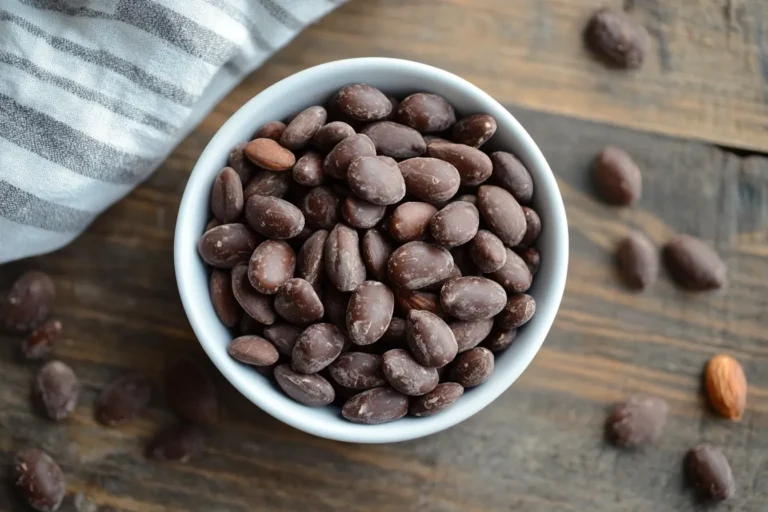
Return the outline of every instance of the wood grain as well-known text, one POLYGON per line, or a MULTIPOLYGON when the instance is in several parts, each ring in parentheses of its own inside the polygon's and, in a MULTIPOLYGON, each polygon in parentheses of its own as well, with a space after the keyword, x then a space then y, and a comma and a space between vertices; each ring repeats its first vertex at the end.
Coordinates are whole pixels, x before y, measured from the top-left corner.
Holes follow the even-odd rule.
MULTIPOLYGON (((28 446, 42 446, 60 461, 70 481, 64 512, 248 511, 253 510, 488 512, 502 510, 559 511, 691 511, 699 508, 681 477, 681 460, 687 448, 705 439, 723 446, 734 467, 738 495, 720 510, 763 511, 768 497, 768 292, 768 158, 742 158, 709 145, 672 139, 514 108, 514 112, 539 143, 557 175, 566 202, 572 242, 568 285, 560 313, 546 344, 522 378, 487 409, 450 430, 422 440, 383 446, 359 446, 318 439, 284 426, 254 407, 217 375, 224 406, 224 423, 211 434, 204 456, 185 465, 150 463, 143 458, 143 447, 157 430, 174 422, 160 398, 140 420, 119 428, 103 428, 94 421, 92 405, 101 390, 114 378, 130 370, 144 371, 158 380, 165 359, 176 353, 202 354, 186 320, 177 295, 172 262, 173 222, 188 171, 224 116, 221 109, 188 137, 154 176, 93 224, 75 243, 54 254, 1 268, 0 288, 26 267, 50 271, 59 287, 55 313, 64 322, 66 339, 56 355, 73 367, 83 381, 84 394, 72 420, 57 426, 30 411, 28 389, 37 366, 16 361, 17 338, 0 337, 0 461, 6 469, 15 451, 28 446), (632 228, 641 228, 659 245, 678 230, 711 239, 728 263, 731 285, 723 292, 693 295, 676 290, 665 276, 652 290, 638 295, 620 286, 611 253, 618 240, 632 228), (666 397, 672 409, 669 425, 658 445, 635 452, 619 451, 603 443, 603 423, 608 407, 637 390, 666 397), (620 145, 634 156, 644 172, 644 197, 639 207, 621 211, 594 200, 587 173, 594 154, 606 144, 620 145), (748 406, 742 423, 732 423, 714 417, 700 393, 703 364, 718 352, 730 352, 742 362, 750 384, 748 406)), ((21 510, 9 487, 0 487, 0 511, 21 510)))
POLYGON ((655 132, 763 151, 768 150, 768 36, 765 25, 768 7, 763 0, 420 0, 353 0, 305 32, 247 80, 251 87, 241 88, 231 96, 229 106, 218 111, 225 116, 257 91, 300 69, 320 63, 348 57, 387 56, 421 61, 455 72, 479 86, 504 103, 655 132), (606 5, 620 8, 624 3, 652 34, 652 49, 642 70, 628 73, 605 68, 583 47, 582 29, 593 10, 606 5))

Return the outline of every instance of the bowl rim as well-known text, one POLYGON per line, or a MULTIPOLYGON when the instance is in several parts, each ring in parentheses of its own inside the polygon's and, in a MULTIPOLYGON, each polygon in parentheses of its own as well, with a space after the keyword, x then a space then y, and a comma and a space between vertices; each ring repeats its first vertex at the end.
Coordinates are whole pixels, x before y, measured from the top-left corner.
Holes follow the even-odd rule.
MULTIPOLYGON (((543 154, 526 130, 506 108, 477 86, 454 74, 434 66, 407 60, 377 57, 367 57, 332 61, 311 67, 286 77, 260 92, 237 110, 217 131, 205 147, 188 178, 179 208, 174 236, 174 261, 176 280, 183 307, 194 333, 207 355, 222 374, 237 390, 258 407, 283 423, 313 435, 333 440, 360 443, 388 443, 415 439, 447 429, 469 418, 491 403, 512 385, 531 363, 549 333, 560 305, 565 288, 569 254, 569 236, 565 209, 556 179, 543 154), (513 370, 503 374, 502 379, 489 389, 484 389, 475 400, 466 401, 451 408, 455 412, 441 421, 433 421, 407 428, 397 428, 398 421, 374 427, 349 423, 349 428, 340 428, 299 415, 286 413, 279 405, 263 399, 258 392, 259 386, 248 385, 227 369, 229 355, 216 349, 214 342, 208 340, 205 326, 201 320, 188 274, 192 273, 195 260, 199 261, 197 250, 198 233, 193 233, 186 218, 192 218, 200 202, 201 186, 207 178, 205 174, 213 160, 221 161, 220 146, 232 137, 233 127, 241 124, 255 105, 286 86, 293 86, 332 69, 337 73, 346 72, 352 77, 359 76, 359 70, 372 66, 408 68, 413 72, 424 74, 467 96, 479 96, 484 102, 495 106, 493 114, 499 126, 506 125, 525 149, 528 168, 533 163, 537 170, 535 180, 537 191, 544 190, 547 197, 547 229, 554 230, 555 252, 546 256, 553 259, 551 271, 547 276, 547 300, 545 304, 537 304, 535 342, 529 342, 516 359, 513 370)), ((207 199, 210 190, 203 190, 207 199)))

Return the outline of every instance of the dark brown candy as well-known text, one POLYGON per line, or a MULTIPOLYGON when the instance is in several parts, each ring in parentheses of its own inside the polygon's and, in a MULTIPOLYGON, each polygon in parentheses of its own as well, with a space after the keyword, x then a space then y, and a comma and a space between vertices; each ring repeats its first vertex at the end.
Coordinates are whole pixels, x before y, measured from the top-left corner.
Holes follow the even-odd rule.
POLYGON ((391 255, 388 261, 388 271, 390 280, 396 285, 408 289, 419 289, 448 277, 453 271, 453 259, 450 252, 441 247, 418 241, 413 241, 398 247, 391 255))
POLYGON ((230 355, 235 359, 246 364, 257 366, 269 366, 275 364, 279 358, 279 354, 275 346, 267 340, 258 335, 247 335, 236 338, 230 342, 227 348, 230 355))
POLYGON ((460 176, 461 184, 467 186, 476 186, 487 180, 492 174, 493 166, 489 157, 481 151, 473 147, 463 144, 458 144, 447 142, 431 142, 428 147, 428 156, 443 160, 453 165, 457 170, 460 176))
POLYGON ((337 92, 332 101, 333 101, 341 113, 355 120, 367 122, 381 120, 388 116, 392 110, 392 104, 387 97, 379 90, 367 84, 351 84, 344 87, 337 92))
POLYGON ((434 293, 418 290, 410 290, 402 288, 395 288, 395 297, 396 303, 401 313, 406 316, 412 309, 428 311, 442 318, 444 314, 441 308, 438 295, 434 293))
POLYGON ((659 251, 643 233, 635 231, 619 243, 616 252, 616 257, 619 269, 626 283, 631 287, 637 289, 644 289, 654 284, 658 277, 660 264, 659 251))
POLYGON ((198 244, 198 251, 203 260, 211 266, 228 269, 243 261, 247 261, 256 247, 258 240, 255 234, 242 224, 225 224, 213 228, 204 233, 198 244))
POLYGON ((241 142, 234 147, 230 153, 227 162, 227 166, 233 168, 238 174, 243 184, 247 183, 251 178, 252 174, 258 170, 254 164, 250 162, 245 155, 245 149, 249 142, 241 142))
POLYGON ((506 189, 521 204, 528 204, 532 199, 534 188, 533 180, 530 174, 523 164, 513 155, 507 152, 497 151, 490 155, 493 166, 492 178, 494 182, 506 189))
POLYGON ((411 401, 409 410, 411 415, 418 417, 424 417, 433 415, 444 410, 454 403, 464 392, 464 388, 460 384, 452 382, 446 382, 437 385, 432 391, 422 396, 414 398, 411 401))
POLYGON ((426 291, 439 294, 441 290, 443 285, 452 279, 459 277, 462 277, 462 273, 456 262, 454 261, 453 269, 449 275, 445 278, 440 281, 431 284, 423 288, 424 291, 426 291))
POLYGON ((6 296, 0 295, 0 330, 13 334, 24 334, 37 328, 41 323, 47 319, 53 306, 55 295, 55 285, 49 275, 40 271, 28 271, 15 280, 6 296))
POLYGON ((382 356, 374 354, 370 354, 359 352, 348 352, 343 354, 329 366, 329 372, 331 376, 339 385, 356 390, 365 390, 385 385, 386 381, 382 369, 382 356))
POLYGON ((478 345, 488 337, 493 327, 493 318, 473 321, 454 321, 449 324, 457 343, 459 353, 464 352, 478 345))
POLYGON ((384 282, 388 279, 387 263, 393 249, 390 243, 384 235, 377 229, 370 229, 364 234, 362 242, 362 257, 368 272, 376 280, 384 282))
POLYGON ((323 303, 327 318, 337 327, 344 332, 346 332, 346 313, 351 294, 338 291, 335 286, 327 286, 323 293, 323 303))
POLYGON ((494 329, 482 343, 484 347, 495 353, 500 352, 511 346, 517 335, 517 329, 494 329))
POLYGON ((312 142, 315 147, 326 153, 331 151, 338 143, 347 138, 355 135, 355 130, 347 123, 340 121, 333 121, 321 127, 315 135, 312 142))
POLYGON ((438 211, 436 207, 431 204, 422 202, 407 202, 401 204, 393 211, 386 224, 388 232, 395 241, 402 243, 413 241, 422 238, 429 228, 432 218, 438 211))
POLYGON ((292 174, 293 180, 301 185, 313 187, 321 185, 324 180, 323 162, 324 158, 321 154, 313 151, 309 151, 299 158, 292 170, 292 174))
POLYGON ((514 252, 524 261, 532 275, 532 276, 536 274, 541 262, 541 258, 540 253, 537 248, 530 247, 528 248, 516 248, 514 252))
POLYGON ((384 335, 381 339, 382 343, 402 343, 405 347, 406 339, 406 327, 407 323, 405 319, 397 317, 393 317, 384 335))
POLYGON ((38 360, 43 358, 50 353, 53 347, 60 340, 62 329, 62 325, 60 321, 56 319, 49 319, 31 333, 21 344, 21 352, 24 358, 28 360, 38 360))
POLYGON ((669 407, 666 401, 657 397, 641 394, 636 394, 629 397, 627 401, 616 406, 607 418, 606 425, 606 434, 610 442, 618 446, 627 447, 634 447, 654 442, 660 437, 666 424, 669 407))
POLYGON ((493 372, 494 368, 494 356, 491 351, 483 347, 476 347, 458 355, 452 366, 451 371, 452 380, 466 388, 478 386, 487 380, 493 372))
POLYGON ((479 226, 479 213, 476 207, 472 203, 461 201, 457 201, 447 205, 432 217, 430 223, 430 232, 435 241, 444 246, 450 248, 465 244, 474 238, 477 233, 479 226))
POLYGON ((256 248, 251 257, 248 270, 248 278, 252 286, 259 292, 270 295, 276 293, 279 287, 294 275, 296 259, 293 249, 285 241, 275 240, 267 240, 256 248))
POLYGON ((407 350, 399 349, 393 349, 383 353, 383 372, 390 385, 399 392, 410 396, 420 396, 432 391, 437 385, 439 381, 438 371, 434 368, 427 368, 417 363, 407 350))
POLYGON ((469 254, 473 262, 482 273, 492 273, 502 268, 506 262, 507 250, 501 240, 495 235, 487 230, 479 230, 469 245, 469 254))
POLYGON ((371 425, 395 421, 405 416, 408 411, 408 398, 404 395, 389 387, 378 387, 358 394, 349 399, 342 408, 342 416, 352 422, 371 425))
POLYGON ((649 50, 650 40, 647 30, 639 23, 623 12, 618 10, 604 8, 595 12, 586 27, 585 38, 588 45, 595 53, 609 65, 626 69, 635 69, 640 67, 643 63, 645 56, 649 50))
POLYGON ((343 224, 337 224, 329 235, 324 248, 326 274, 332 283, 339 291, 346 292, 354 291, 365 279, 366 275, 365 266, 360 253, 359 237, 356 231, 343 224))
POLYGON ((292 151, 296 151, 305 148, 325 123, 327 118, 327 111, 321 106, 313 106, 304 110, 294 117, 284 130, 279 140, 280 145, 292 151))
POLYGON ((320 407, 332 403, 335 397, 335 391, 329 382, 323 376, 316 374, 309 375, 295 372, 288 364, 283 364, 275 367, 274 376, 281 389, 289 396, 296 401, 304 405, 312 407, 320 407))
POLYGON ((413 309, 408 313, 407 322, 407 341, 414 359, 422 365, 428 367, 442 367, 452 361, 458 352, 458 346, 450 327, 440 318, 436 315, 427 311, 413 309))
POLYGON ((501 187, 488 185, 478 187, 477 196, 478 201, 477 208, 491 231, 509 247, 516 246, 523 240, 527 227, 525 215, 520 205, 511 194, 501 187))
POLYGON ((299 278, 294 278, 286 281, 280 288, 276 296, 274 305, 275 309, 279 315, 290 322, 298 324, 308 324, 320 320, 324 314, 324 307, 312 285, 306 280, 299 278))
POLYGON ((434 158, 418 157, 402 161, 398 164, 406 185, 406 189, 409 194, 421 200, 435 204, 447 201, 455 195, 460 185, 460 176, 456 168, 447 162, 434 158))
POLYGON ((236 221, 242 213, 244 204, 243 191, 243 187, 240 179, 237 173, 231 167, 225 167, 215 179, 211 193, 210 204, 211 211, 215 218, 224 224, 236 221))
POLYGON ((386 213, 386 207, 373 204, 353 196, 349 196, 344 201, 341 207, 341 212, 343 220, 350 226, 359 229, 368 229, 376 226, 386 213))
POLYGON ((467 276, 469 277, 461 277, 448 281, 441 289, 440 299, 443 310, 459 320, 472 321, 488 319, 492 318, 504 308, 506 301, 506 294, 504 290, 498 283, 483 277, 467 276))
POLYGON ((403 177, 398 167, 376 157, 359 157, 352 162, 347 171, 347 180, 349 188, 360 198, 377 205, 388 205, 397 203, 405 196, 406 188, 403 177))
POLYGON ((173 361, 166 367, 164 377, 164 384, 166 399, 169 406, 180 417, 194 423, 208 426, 218 423, 219 417, 219 404, 215 386, 208 373, 199 363, 189 356, 181 356, 173 361))
POLYGON ((487 114, 476 114, 460 119, 454 126, 452 130, 452 137, 454 142, 478 148, 490 139, 495 133, 497 129, 497 124, 495 119, 491 116, 487 114))
POLYGON ((497 324, 500 329, 508 330, 517 328, 528 322, 534 315, 536 308, 535 299, 529 295, 525 294, 519 294, 510 296, 504 308, 497 317, 497 324))
POLYGON ((233 292, 232 285, 232 278, 230 272, 218 269, 214 269, 211 274, 209 282, 209 292, 212 304, 218 317, 223 324, 228 327, 233 327, 238 324, 243 314, 243 310, 236 299, 233 292))
POLYGON ((343 333, 333 324, 325 323, 317 323, 304 330, 296 341, 292 354, 292 366, 295 371, 307 374, 316 373, 329 365, 338 357, 342 350, 345 342, 343 333))
POLYGON ((269 238, 278 239, 287 239, 298 235, 304 227, 305 219, 300 209, 289 202, 282 199, 270 196, 254 195, 247 200, 245 207, 245 217, 251 227, 257 232, 269 238))
POLYGON ((428 133, 441 132, 449 129, 455 124, 456 118, 454 109, 445 99, 438 95, 429 93, 416 93, 405 98, 398 107, 397 116, 398 122, 409 126, 422 133, 428 133))
POLYGON ((326 157, 324 163, 324 172, 330 176, 339 179, 346 179, 348 169, 350 165, 355 159, 366 156, 376 156, 376 151, 373 142, 366 135, 359 134, 348 137, 334 147, 326 157))
POLYGON ((310 283, 316 292, 320 292, 324 275, 325 277, 324 258, 324 247, 329 234, 326 230, 318 230, 304 243, 297 257, 296 272, 297 277, 304 279, 310 283))
POLYGON ((287 193, 291 185, 291 174, 283 172, 275 172, 263 170, 258 170, 244 188, 244 200, 247 202, 250 197, 256 195, 269 196, 281 198, 287 193))
POLYGON ((252 138, 254 139, 265 138, 271 139, 275 141, 279 141, 282 135, 286 128, 286 126, 283 122, 277 121, 271 121, 261 126, 255 133, 252 138))
POLYGON ((254 289, 249 280, 248 275, 249 264, 245 263, 240 263, 234 267, 231 273, 233 294, 238 303, 248 315, 251 318, 264 325, 270 325, 274 322, 276 317, 273 305, 272 297, 263 294, 254 289))
POLYGON ((702 291, 723 288, 727 283, 727 269, 723 261, 712 247, 700 239, 689 235, 676 235, 664 247, 664 261, 672 276, 678 284, 688 289, 696 291, 702 291))
POLYGON ((132 420, 140 414, 149 404, 152 398, 153 391, 151 380, 140 374, 132 373, 123 376, 115 380, 103 391, 96 404, 96 419, 101 423, 108 426, 120 425, 132 420))
POLYGON ((33 398, 37 406, 51 419, 55 421, 62 421, 71 415, 77 404, 80 392, 80 383, 73 370, 67 365, 59 361, 50 361, 40 369, 33 383, 33 398))
POLYGON ((689 450, 685 462, 687 477, 690 483, 698 492, 702 498, 713 501, 723 501, 733 496, 736 490, 736 486, 730 464, 721 450, 717 447, 707 443, 702 443, 689 450))
POLYGON ((597 156, 594 163, 592 176, 594 185, 602 198, 612 204, 625 206, 633 204, 640 199, 642 191, 642 179, 640 170, 632 159, 624 150, 614 147, 606 147, 597 156))
POLYGON ((295 155, 289 150, 283 147, 274 140, 265 138, 251 140, 245 148, 245 155, 250 161, 259 167, 271 171, 286 171, 291 169, 294 165, 296 161, 295 155))
POLYGON ((193 458, 201 455, 205 448, 205 437, 203 431, 192 425, 180 424, 165 429, 161 431, 152 439, 147 448, 147 456, 151 459, 164 462, 176 462, 185 463, 193 458))
POLYGON ((222 224, 214 218, 213 218, 209 220, 204 229, 203 232, 204 233, 222 224))
POLYGON ((394 309, 394 295, 387 286, 380 282, 374 281, 365 281, 351 295, 347 310, 346 320, 348 336, 356 345, 370 345, 380 339, 386 331, 392 317, 394 309))
POLYGON ((280 323, 276 323, 265 328, 263 332, 264 337, 272 343, 280 354, 286 356, 291 356, 297 339, 304 329, 303 327, 290 324, 280 323))
POLYGON ((520 246, 527 247, 533 244, 538 238, 541 232, 542 227, 540 218, 534 210, 526 206, 522 206, 526 221, 526 231, 524 236, 520 243, 520 246))
POLYGON ((307 225, 311 228, 328 230, 333 229, 339 219, 339 199, 333 191, 327 187, 320 186, 312 189, 302 198, 300 205, 300 209, 306 220, 307 225))
POLYGON ((460 271, 462 276, 468 276, 473 275, 478 276, 482 274, 481 272, 471 259, 470 252, 470 248, 469 244, 465 244, 465 245, 453 248, 449 251, 454 259, 454 264, 460 271))
POLYGON ((30 508, 40 512, 54 512, 58 510, 66 494, 67 489, 65 476, 57 463, 46 453, 37 449, 28 449, 17 453, 14 460, 13 484, 17 492, 30 508))
POLYGON ((422 136, 419 132, 408 126, 390 121, 382 121, 366 126, 361 132, 369 137, 373 142, 379 155, 383 155, 396 159, 406 159, 416 157, 422 155, 426 150, 426 144, 422 136))
POLYGON ((533 278, 530 270, 523 259, 509 248, 506 248, 506 257, 504 265, 487 276, 500 284, 509 293, 521 293, 526 291, 530 288, 533 278))

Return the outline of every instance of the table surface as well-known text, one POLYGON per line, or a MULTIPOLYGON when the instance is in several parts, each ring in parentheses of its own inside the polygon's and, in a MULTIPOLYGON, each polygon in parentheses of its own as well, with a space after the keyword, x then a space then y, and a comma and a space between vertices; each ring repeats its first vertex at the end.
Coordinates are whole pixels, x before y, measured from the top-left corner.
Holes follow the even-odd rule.
MULTIPOLYGON (((500 510, 561 511, 684 511, 701 509, 681 477, 682 457, 689 447, 705 439, 722 446, 733 464, 738 495, 717 510, 764 511, 768 500, 768 372, 763 371, 768 361, 768 159, 717 145, 758 148, 767 143, 760 130, 764 115, 762 72, 749 65, 762 43, 752 38, 758 1, 731 2, 702 0, 634 1, 637 14, 658 21, 660 51, 642 71, 627 75, 602 69, 574 41, 595 1, 423 0, 419 1, 353 1, 305 33, 231 93, 177 149, 153 177, 100 218, 75 243, 54 254, 8 265, 0 273, 0 288, 25 268, 41 268, 54 276, 58 289, 55 314, 63 320, 66 338, 56 355, 76 369, 85 390, 72 419, 57 426, 31 411, 28 388, 38 366, 16 361, 17 339, 0 337, 0 461, 6 469, 16 449, 41 446, 59 460, 70 481, 64 512, 310 510, 491 512, 500 510), (212 134, 240 105, 270 83, 314 63, 356 55, 388 55, 427 61, 463 75, 503 100, 537 140, 557 175, 569 217, 572 249, 568 283, 560 314, 542 350, 520 380, 489 407, 457 427, 422 440, 383 446, 359 446, 318 439, 285 426, 258 410, 216 374, 225 419, 210 435, 205 454, 185 465, 149 463, 142 457, 143 447, 157 430, 175 421, 159 399, 139 420, 120 428, 103 428, 93 420, 92 402, 110 380, 134 369, 159 379, 166 358, 183 352, 203 357, 180 305, 173 272, 172 247, 175 216, 188 173, 212 134), (729 266, 730 286, 717 294, 689 294, 677 290, 665 276, 646 294, 632 293, 620 285, 611 258, 616 241, 638 227, 660 245, 674 232, 688 232, 713 241, 729 266), (603 443, 603 421, 610 405, 639 390, 664 397, 671 405, 670 423, 658 444, 638 451, 620 451, 603 443), (629 150, 644 171, 644 196, 637 208, 617 210, 594 200, 587 173, 594 154, 607 143, 629 150), (740 424, 718 419, 707 407, 700 388, 703 363, 718 352, 729 352, 742 362, 750 383, 748 407, 740 424)), ((22 510, 7 486, 0 488, 0 511, 22 510)))

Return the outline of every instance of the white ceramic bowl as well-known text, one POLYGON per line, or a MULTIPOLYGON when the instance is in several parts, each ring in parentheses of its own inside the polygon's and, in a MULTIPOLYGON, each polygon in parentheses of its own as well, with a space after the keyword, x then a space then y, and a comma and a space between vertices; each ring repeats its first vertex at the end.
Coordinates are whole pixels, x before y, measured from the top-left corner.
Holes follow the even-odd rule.
POLYGON ((403 441, 428 435, 448 428, 468 418, 489 404, 508 388, 528 366, 543 343, 555 318, 565 286, 568 257, 568 229, 563 203, 554 175, 536 144, 513 116, 489 95, 470 83, 446 71, 411 61, 383 58, 362 58, 327 63, 299 72, 266 89, 239 109, 220 129, 203 152, 190 177, 180 206, 175 233, 175 264, 177 281, 184 308, 194 331, 207 354, 222 373, 238 390, 260 408, 288 425, 324 438, 359 443, 379 443, 403 441), (249 139, 256 129, 268 121, 279 120, 312 105, 324 105, 331 95, 342 86, 361 81, 377 87, 387 93, 402 97, 413 92, 426 91, 441 95, 454 105, 459 116, 476 113, 489 113, 497 120, 498 129, 490 143, 491 147, 514 152, 529 170, 535 183, 534 207, 541 217, 543 228, 538 245, 542 255, 540 268, 529 293, 537 300, 537 313, 521 331, 512 346, 496 358, 495 371, 487 382, 466 392, 453 406, 434 416, 422 418, 407 417, 392 423, 372 426, 355 424, 342 419, 338 407, 310 408, 293 401, 272 383, 253 369, 232 359, 226 351, 232 334, 219 322, 209 299, 207 270, 197 251, 197 244, 207 222, 209 213, 209 195, 214 178, 225 165, 230 149, 239 142, 249 139))

